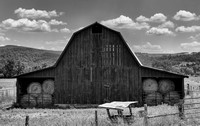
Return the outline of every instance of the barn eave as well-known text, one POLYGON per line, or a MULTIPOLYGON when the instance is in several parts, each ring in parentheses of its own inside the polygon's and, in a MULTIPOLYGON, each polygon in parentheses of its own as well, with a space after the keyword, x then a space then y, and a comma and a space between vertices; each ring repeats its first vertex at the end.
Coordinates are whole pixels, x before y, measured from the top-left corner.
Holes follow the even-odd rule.
POLYGON ((173 72, 167 71, 160 69, 147 66, 142 65, 141 68, 153 70, 160 72, 161 72, 174 75, 174 76, 184 78, 189 78, 189 76, 181 74, 180 74, 173 72))
POLYGON ((55 67, 54 66, 50 66, 50 67, 45 68, 34 71, 33 71, 26 73, 21 74, 16 76, 11 77, 14 78, 18 78, 23 77, 27 75, 32 74, 38 72, 44 71, 45 70, 54 69, 55 67))

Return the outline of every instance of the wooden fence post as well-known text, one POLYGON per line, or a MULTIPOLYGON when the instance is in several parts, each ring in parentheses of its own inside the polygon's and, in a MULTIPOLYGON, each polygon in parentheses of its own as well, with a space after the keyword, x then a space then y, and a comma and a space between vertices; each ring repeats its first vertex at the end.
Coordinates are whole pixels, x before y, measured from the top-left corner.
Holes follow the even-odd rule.
POLYGON ((26 116, 25 125, 25 126, 29 126, 29 116, 26 116))
POLYGON ((148 115, 147 108, 147 104, 144 104, 144 126, 148 126, 148 115))
POLYGON ((189 84, 187 84, 186 96, 187 95, 189 95, 189 84))
POLYGON ((95 126, 98 126, 98 121, 97 110, 95 110, 95 126))
POLYGON ((184 119, 184 101, 182 100, 181 99, 179 105, 178 103, 179 116, 181 119, 184 119))

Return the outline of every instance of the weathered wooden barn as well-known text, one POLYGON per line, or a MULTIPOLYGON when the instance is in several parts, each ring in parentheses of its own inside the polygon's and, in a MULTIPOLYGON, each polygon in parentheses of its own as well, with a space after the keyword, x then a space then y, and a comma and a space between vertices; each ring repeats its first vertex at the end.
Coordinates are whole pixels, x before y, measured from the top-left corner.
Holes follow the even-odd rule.
POLYGON ((143 92, 142 87, 142 81, 146 78, 162 79, 165 78, 173 80, 175 84, 175 90, 179 92, 182 98, 184 95, 184 78, 188 76, 186 76, 164 71, 158 69, 147 67, 142 65, 139 60, 131 49, 127 44, 119 32, 106 27, 96 22, 74 33, 61 55, 57 61, 54 66, 33 72, 28 73, 17 76, 17 102, 19 102, 22 95, 26 93, 26 89, 31 82, 38 82, 42 83, 45 79, 51 79, 55 81, 55 91, 53 95, 54 100, 54 104, 99 104, 103 103, 107 101, 131 101, 135 100, 139 101, 140 105, 144 104, 143 92))

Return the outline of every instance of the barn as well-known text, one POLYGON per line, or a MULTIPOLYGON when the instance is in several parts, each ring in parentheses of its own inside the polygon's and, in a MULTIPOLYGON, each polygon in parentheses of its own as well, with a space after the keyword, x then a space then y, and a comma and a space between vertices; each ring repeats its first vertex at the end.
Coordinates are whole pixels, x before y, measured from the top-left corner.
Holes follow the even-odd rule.
MULTIPOLYGON (((174 83, 172 95, 173 96, 173 92, 177 92, 180 98, 184 98, 184 79, 186 76, 153 68, 143 66, 139 60, 118 31, 113 30, 97 22, 96 22, 74 33, 59 58, 53 66, 47 68, 17 76, 17 101, 20 105, 23 96, 27 94, 27 89, 31 83, 36 82, 41 85, 46 80, 50 80, 54 82, 54 92, 50 94, 52 98, 52 104, 99 104, 110 101, 131 101, 135 100, 139 102, 139 105, 142 105, 149 100, 147 97, 153 97, 152 101, 158 103, 159 97, 163 102, 163 100, 164 94, 158 96, 158 86, 154 86, 150 87, 150 91, 155 91, 154 94, 149 95, 144 89, 144 81, 148 80, 146 85, 153 83, 152 80, 156 83, 164 79, 169 80, 174 83)), ((24 99, 27 100, 32 100, 35 98, 30 95, 24 99)), ((47 97, 43 97, 42 103, 47 101, 43 100, 47 97)), ((31 104, 34 102, 28 102, 31 104)))

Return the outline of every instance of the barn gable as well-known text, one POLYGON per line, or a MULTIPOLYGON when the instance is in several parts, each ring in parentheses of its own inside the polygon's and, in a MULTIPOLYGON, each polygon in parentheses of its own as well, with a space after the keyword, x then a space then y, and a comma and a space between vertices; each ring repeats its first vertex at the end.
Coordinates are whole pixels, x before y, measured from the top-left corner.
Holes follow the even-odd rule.
MULTIPOLYGON (((55 64, 54 67, 56 67, 61 61, 66 54, 71 45, 75 43, 75 41, 77 41, 81 40, 83 44, 84 43, 88 44, 87 47, 87 48, 92 46, 89 45, 92 43, 94 44, 92 45, 94 48, 98 48, 98 46, 109 46, 104 49, 109 49, 107 50, 112 49, 116 47, 111 47, 111 46, 115 46, 115 44, 122 44, 123 47, 124 45, 127 50, 126 54, 127 53, 130 53, 130 56, 134 56, 132 58, 134 59, 136 64, 141 65, 140 61, 139 60, 136 56, 134 52, 132 51, 131 50, 128 45, 123 38, 120 32, 113 30, 96 22, 96 23, 90 25, 74 33, 68 43, 61 55, 55 64), (98 29, 101 29, 101 34, 95 33, 93 33, 93 30, 96 28, 94 27, 98 27, 98 29), (109 43, 103 43, 104 45, 102 45, 100 44, 105 40, 109 43), (108 44, 109 45, 106 45, 104 44, 108 44), (94 40, 95 39, 97 40, 94 40), (94 47, 95 46, 97 47, 94 47)), ((78 48, 79 45, 73 45, 75 46, 78 48)), ((119 46, 118 49, 120 48, 119 46)))

